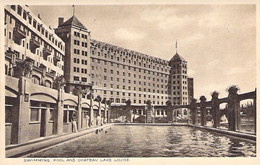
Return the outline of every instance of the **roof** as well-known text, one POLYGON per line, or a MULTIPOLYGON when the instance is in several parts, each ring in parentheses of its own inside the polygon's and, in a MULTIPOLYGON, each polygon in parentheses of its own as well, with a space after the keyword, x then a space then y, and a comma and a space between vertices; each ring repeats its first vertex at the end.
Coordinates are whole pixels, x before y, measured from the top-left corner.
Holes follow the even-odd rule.
POLYGON ((186 60, 182 57, 176 52, 176 54, 172 57, 170 61, 184 61, 186 60))
POLYGON ((66 26, 72 26, 72 25, 80 28, 83 29, 87 30, 87 28, 75 17, 77 16, 73 16, 66 21, 60 25, 59 26, 59 27, 66 26))

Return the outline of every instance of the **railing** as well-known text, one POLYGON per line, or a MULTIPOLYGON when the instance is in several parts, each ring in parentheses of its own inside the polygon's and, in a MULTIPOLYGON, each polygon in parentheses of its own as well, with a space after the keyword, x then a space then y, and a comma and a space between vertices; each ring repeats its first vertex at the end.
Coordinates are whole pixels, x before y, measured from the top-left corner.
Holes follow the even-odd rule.
POLYGON ((52 53, 51 49, 50 49, 46 47, 43 48, 43 53, 46 57, 47 56, 51 55, 51 51, 52 53))
POLYGON ((33 49, 38 48, 40 47, 40 42, 35 39, 36 38, 31 38, 30 40, 30 44, 31 48, 35 48, 33 49))
POLYGON ((26 38, 26 32, 20 29, 20 25, 19 27, 18 25, 14 27, 14 35, 18 37, 20 39, 26 38))
POLYGON ((228 130, 233 131, 245 131, 256 132, 256 90, 254 91, 241 94, 237 94, 238 88, 234 86, 231 86, 228 90, 228 97, 222 98, 218 98, 218 94, 217 92, 213 92, 211 101, 206 101, 206 98, 203 96, 200 97, 200 101, 201 102, 197 103, 196 99, 193 99, 191 103, 189 108, 191 112, 191 123, 197 126, 199 122, 201 126, 203 126, 207 125, 206 114, 207 116, 207 109, 210 109, 212 118, 212 127, 217 128, 222 127, 226 127, 228 130), (246 116, 250 115, 243 115, 241 112, 240 101, 246 100, 247 99, 253 99, 253 114, 250 114, 253 119, 253 121, 251 120, 245 121, 245 116, 246 116), (226 103, 227 105, 225 109, 221 110, 219 105, 223 103, 226 103), (221 118, 222 118, 222 120, 226 118, 227 122, 221 122, 221 118), (250 127, 245 128, 245 125, 250 125, 250 127))
POLYGON ((146 117, 149 121, 144 122, 158 122, 156 118, 161 116, 156 115, 157 111, 167 111, 167 119, 165 122, 169 123, 176 122, 187 122, 193 125, 207 126, 210 122, 212 127, 217 128, 224 127, 231 131, 237 131, 256 132, 256 90, 254 91, 241 94, 237 94, 238 88, 232 85, 228 90, 228 97, 222 98, 218 98, 218 93, 213 91, 212 95, 212 99, 210 101, 206 101, 206 98, 203 96, 200 97, 200 103, 195 99, 192 100, 190 105, 173 105, 169 100, 166 105, 150 105, 148 104, 144 106, 140 105, 126 104, 116 105, 112 104, 111 108, 113 116, 110 118, 121 116, 125 120, 120 122, 133 122, 134 110, 138 109, 143 110, 146 117), (245 110, 242 111, 240 107, 240 102, 247 99, 253 99, 253 109, 248 114, 244 114, 245 110), (220 104, 224 103, 228 104, 227 105, 226 109, 222 110, 220 108, 220 104), (187 115, 182 116, 178 116, 178 112, 184 114, 182 110, 186 111, 187 115), (226 122, 221 122, 222 118, 226 118, 226 122), (248 118, 248 120, 244 119, 248 118))

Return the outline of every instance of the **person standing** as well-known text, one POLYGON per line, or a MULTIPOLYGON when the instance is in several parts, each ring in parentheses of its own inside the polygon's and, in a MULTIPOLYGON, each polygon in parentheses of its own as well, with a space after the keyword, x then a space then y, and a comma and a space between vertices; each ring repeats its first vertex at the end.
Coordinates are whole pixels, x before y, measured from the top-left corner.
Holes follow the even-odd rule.
POLYGON ((77 125, 76 120, 76 116, 75 112, 73 112, 72 117, 72 132, 77 132, 77 125))

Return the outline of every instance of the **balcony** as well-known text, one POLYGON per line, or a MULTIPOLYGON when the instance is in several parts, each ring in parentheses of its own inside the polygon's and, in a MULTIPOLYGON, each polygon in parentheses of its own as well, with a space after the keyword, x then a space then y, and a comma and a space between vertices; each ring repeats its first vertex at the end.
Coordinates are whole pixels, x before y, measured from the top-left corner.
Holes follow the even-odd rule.
POLYGON ((47 60, 47 58, 50 54, 51 55, 52 50, 49 48, 45 46, 43 49, 43 55, 45 60, 47 60))
POLYGON ((54 57, 54 60, 59 62, 61 59, 61 57, 56 54, 54 57))
POLYGON ((21 29, 19 25, 18 25, 14 27, 13 31, 15 38, 15 39, 20 40, 26 38, 26 32, 22 30, 21 29))
POLYGON ((31 38, 30 41, 30 45, 31 49, 34 49, 35 51, 35 49, 40 47, 40 42, 35 39, 36 38, 31 38))

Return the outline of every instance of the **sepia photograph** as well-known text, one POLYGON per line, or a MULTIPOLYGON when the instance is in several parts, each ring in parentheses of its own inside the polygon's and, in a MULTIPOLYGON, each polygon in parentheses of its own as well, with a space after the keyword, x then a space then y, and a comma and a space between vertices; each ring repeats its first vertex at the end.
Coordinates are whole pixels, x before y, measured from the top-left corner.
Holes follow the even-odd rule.
POLYGON ((257 4, 98 4, 50 5, 39 5, 7 4, 3 5, 4 23, 3 29, 4 36, 3 47, 4 73, 2 78, 4 83, 4 105, 5 127, 2 135, 5 142, 4 151, 5 158, 22 158, 24 162, 47 162, 58 163, 72 161, 76 158, 77 162, 128 162, 135 158, 198 158, 257 157, 256 96, 257 90, 257 4))

